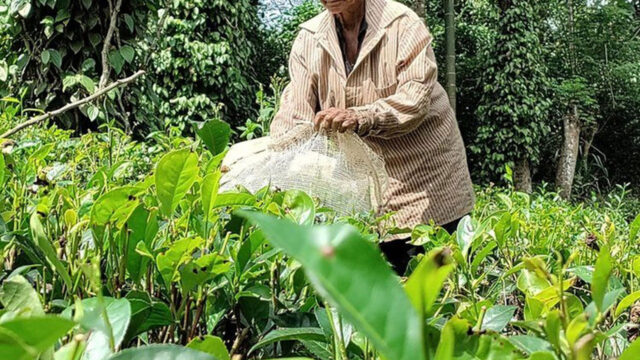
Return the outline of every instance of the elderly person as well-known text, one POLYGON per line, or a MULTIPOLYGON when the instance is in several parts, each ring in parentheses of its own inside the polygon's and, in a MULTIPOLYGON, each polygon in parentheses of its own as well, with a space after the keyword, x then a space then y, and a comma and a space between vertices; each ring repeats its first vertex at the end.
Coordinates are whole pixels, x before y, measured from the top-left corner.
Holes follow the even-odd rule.
POLYGON ((395 212, 393 218, 398 226, 408 230, 406 234, 387 239, 380 247, 397 272, 403 274, 411 256, 422 250, 407 243, 410 229, 419 224, 434 222, 450 232, 456 229, 459 219, 471 211, 474 203, 474 195, 467 164, 465 150, 455 116, 444 89, 437 81, 437 68, 431 44, 432 37, 422 19, 406 6, 391 0, 320 0, 327 10, 303 24, 291 51, 289 68, 291 81, 283 93, 281 106, 271 126, 272 136, 282 135, 298 124, 313 122, 315 128, 341 132, 353 131, 384 159, 389 181, 382 210, 395 212))

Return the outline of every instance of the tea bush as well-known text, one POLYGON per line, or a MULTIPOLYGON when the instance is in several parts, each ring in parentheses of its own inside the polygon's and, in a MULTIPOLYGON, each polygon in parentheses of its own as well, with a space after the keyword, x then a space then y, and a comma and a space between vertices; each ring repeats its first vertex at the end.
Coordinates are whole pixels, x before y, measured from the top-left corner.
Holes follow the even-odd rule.
MULTIPOLYGON (((161 353, 174 359, 284 358, 293 356, 321 359, 590 359, 636 359, 639 353, 638 330, 640 258, 640 206, 625 187, 605 197, 582 203, 567 203, 543 187, 530 196, 505 188, 478 189, 478 204, 472 216, 464 219, 454 235, 428 223, 414 228, 411 240, 428 251, 412 260, 405 278, 395 276, 376 248, 382 219, 369 214, 340 218, 304 193, 295 190, 217 193, 221 163, 230 135, 230 126, 215 118, 197 129, 198 139, 181 137, 178 130, 151 134, 147 142, 136 142, 112 127, 78 137, 56 128, 27 130, 15 141, 3 141, 0 159, 0 253, 3 259, 0 322, 0 359, 158 359, 161 353)), ((6 99, 1 103, 3 119, 20 120, 20 102, 6 99)))

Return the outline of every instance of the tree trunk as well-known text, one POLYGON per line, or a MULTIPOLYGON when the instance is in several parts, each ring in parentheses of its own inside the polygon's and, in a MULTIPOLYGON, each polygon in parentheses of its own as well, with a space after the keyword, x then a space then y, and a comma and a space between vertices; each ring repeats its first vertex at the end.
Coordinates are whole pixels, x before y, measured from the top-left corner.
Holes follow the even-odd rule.
POLYGON ((456 63, 456 54, 455 43, 456 39, 455 30, 455 13, 454 0, 446 0, 446 16, 445 14, 446 22, 446 74, 446 89, 450 103, 454 111, 456 111, 456 63))
POLYGON ((514 169, 513 178, 514 184, 516 191, 527 193, 531 193, 533 189, 532 186, 530 163, 528 159, 521 159, 516 161, 514 165, 514 169))
MULTIPOLYGON (((573 104, 569 113, 564 117, 563 122, 564 141, 561 149, 561 153, 556 172, 556 185, 562 198, 567 199, 571 198, 572 189, 579 152, 581 125, 577 105, 573 104)), ((574 35, 574 23, 573 0, 567 0, 569 40, 569 59, 571 67, 571 75, 575 77, 576 69, 576 57, 574 35)))
POLYGON ((556 180, 556 186, 559 190, 561 197, 568 200, 571 196, 579 150, 579 144, 581 128, 577 112, 577 107, 573 105, 573 113, 566 116, 563 120, 564 140, 557 169, 556 180))

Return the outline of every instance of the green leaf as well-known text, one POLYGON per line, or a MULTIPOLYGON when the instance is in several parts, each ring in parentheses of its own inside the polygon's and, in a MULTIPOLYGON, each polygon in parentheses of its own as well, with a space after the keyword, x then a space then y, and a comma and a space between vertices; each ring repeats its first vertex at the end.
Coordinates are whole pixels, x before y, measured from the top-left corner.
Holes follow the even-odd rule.
POLYGON ((297 190, 289 190, 284 193, 282 205, 289 210, 289 214, 297 223, 307 225, 313 225, 315 218, 315 205, 312 198, 304 192, 297 190))
POLYGON ((630 240, 633 244, 635 241, 637 237, 640 232, 640 214, 639 214, 630 225, 630 240))
POLYGON ((441 333, 439 342, 436 351, 434 359, 443 360, 449 360, 453 359, 454 355, 455 345, 455 332, 454 325, 448 322, 443 328, 441 333))
POLYGON ((603 246, 596 262, 591 286, 592 298, 599 311, 604 312, 603 302, 607 289, 609 279, 613 269, 613 263, 608 246, 603 246))
POLYGON ((255 196, 247 193, 222 193, 217 196, 214 203, 213 208, 216 208, 230 206, 255 206, 257 201, 255 196))
POLYGON ((134 49, 130 46, 129 45, 125 45, 119 50, 120 54, 125 61, 129 63, 134 59, 135 53, 134 49))
POLYGON ((209 354, 196 350, 175 345, 151 345, 142 347, 127 349, 122 351, 109 357, 108 360, 217 360, 217 358, 209 354))
POLYGON ((130 32, 134 32, 134 21, 132 16, 128 14, 124 14, 124 20, 130 32))
POLYGON ((195 338, 186 346, 189 348, 213 355, 215 357, 220 360, 229 360, 230 356, 228 351, 222 339, 215 336, 207 335, 202 338, 195 338))
POLYGON ((513 317, 517 308, 516 306, 495 305, 487 310, 483 319, 482 325, 482 329, 488 330, 492 330, 497 332, 501 332, 508 324, 513 317))
POLYGON ((47 65, 49 62, 51 58, 51 52, 50 54, 49 50, 43 50, 41 54, 41 60, 44 65, 47 65))
POLYGON ((456 233, 456 237, 458 245, 464 259, 466 260, 470 249, 474 239, 475 233, 471 217, 465 216, 460 222, 457 229, 456 233))
MULTIPOLYGON (((74 327, 75 323, 71 321, 58 316, 43 316, 41 317, 34 317, 14 319, 0 324, 0 328, 14 334, 22 340, 22 342, 39 354, 49 349, 63 336, 74 327)), ((1 349, 0 352, 0 358, 6 358, 1 356, 1 349)))
POLYGON ((68 290, 72 289, 72 281, 67 269, 57 256, 57 253, 52 242, 49 239, 46 234, 38 213, 34 212, 30 219, 30 223, 32 238, 35 244, 44 254, 49 263, 58 275, 62 279, 68 290))
POLYGON ((630 346, 626 348, 618 359, 619 360, 636 360, 640 358, 640 339, 636 339, 630 346))
POLYGON ((104 297, 102 302, 97 298, 93 298, 85 299, 80 302, 80 308, 74 306, 67 309, 62 313, 63 316, 70 317, 72 308, 76 311, 76 321, 80 323, 83 328, 91 331, 89 338, 87 340, 87 345, 84 356, 85 359, 97 360, 101 360, 106 358, 112 354, 111 347, 111 340, 115 348, 119 347, 123 340, 130 322, 131 316, 131 306, 127 298, 116 299, 104 297), (103 315, 106 311, 107 323, 103 315))
POLYGON ((98 107, 94 105, 89 105, 87 108, 87 115, 90 120, 91 121, 95 121, 98 117, 100 113, 100 111, 98 107))
POLYGON ((381 355, 389 359, 400 360, 424 360, 425 356, 422 339, 422 323, 410 300, 400 285, 398 279, 385 262, 376 246, 364 238, 352 226, 342 225, 308 227, 296 225, 288 221, 257 213, 245 211, 238 211, 239 215, 245 217, 260 227, 269 241, 286 252, 301 263, 315 289, 333 305, 352 324, 364 335, 368 337, 381 355))
POLYGON ((115 224, 118 229, 121 229, 139 204, 138 196, 140 189, 131 186, 127 186, 114 189, 104 194, 98 198, 91 208, 90 219, 91 224, 98 226, 104 226, 111 223, 115 224))
POLYGON ((301 341, 305 340, 320 341, 326 341, 324 333, 321 328, 280 328, 270 332, 250 349, 249 353, 251 353, 257 349, 276 342, 291 340, 301 341))
POLYGON ((154 328, 171 325, 174 321, 169 307, 164 302, 153 302, 148 293, 140 291, 130 291, 126 297, 130 301, 132 314, 130 323, 123 343, 128 343, 136 336, 154 328))
POLYGON ((39 354, 36 350, 29 346, 16 334, 0 326, 0 359, 31 360, 37 358, 39 354))
POLYGON ((454 267, 450 248, 432 250, 420 263, 409 278, 405 286, 405 289, 412 303, 420 315, 424 317, 428 315, 440 292, 445 281, 454 267))
POLYGON ((220 170, 206 175, 202 181, 201 192, 201 199, 203 211, 204 215, 207 220, 211 220, 212 216, 211 212, 212 210, 218 194, 219 184, 221 174, 220 170))
POLYGON ((193 251, 202 244, 202 239, 196 239, 188 238, 186 239, 179 240, 172 244, 170 248, 165 252, 157 256, 156 262, 159 271, 168 288, 173 281, 177 281, 178 277, 178 267, 186 263, 191 260, 193 251))
POLYGON ((54 49, 50 49, 49 52, 50 56, 50 60, 57 68, 61 69, 62 63, 62 59, 61 55, 58 51, 54 49))
POLYGON ((32 7, 30 1, 26 1, 19 9, 18 11, 19 15, 23 17, 23 18, 27 18, 29 15, 31 11, 32 7))
POLYGON ((640 299, 640 290, 639 290, 627 296, 621 300, 616 309, 615 313, 615 317, 617 317, 621 315, 626 309, 632 305, 638 300, 640 299))
POLYGON ((92 4, 92 0, 82 0, 82 3, 85 8, 85 9, 89 9, 90 8, 92 4))
POLYGON ((560 338, 560 334, 562 327, 561 315, 559 311, 553 310, 547 314, 547 316, 544 328, 545 334, 546 332, 547 339, 554 347, 559 348, 561 347, 560 338))
POLYGON ((45 314, 39 298, 36 292, 28 281, 23 277, 18 275, 10 278, 4 281, 0 290, 0 301, 4 307, 4 310, 13 313, 19 317, 39 316, 45 314))
POLYGON ((102 40, 102 38, 100 34, 96 33, 91 33, 87 36, 89 36, 89 39, 93 47, 97 47, 100 43, 102 40))
POLYGON ((226 262, 216 254, 207 254, 187 264, 180 269, 180 277, 183 293, 187 293, 195 289, 202 284, 216 276, 226 272, 230 268, 230 264, 226 262))
POLYGON ((157 166, 155 174, 155 179, 158 199, 161 205, 161 211, 167 216, 172 216, 176 209, 178 204, 184 197, 197 179, 199 169, 198 166, 198 156, 188 149, 182 149, 171 152, 162 157, 157 166))
POLYGON ((215 119, 206 122, 196 128, 196 132, 198 136, 203 142, 208 150, 215 156, 223 152, 228 145, 231 133, 231 127, 226 122, 215 119))
POLYGON ((150 212, 145 209, 142 204, 136 208, 128 219, 126 224, 130 232, 127 245, 127 271, 134 282, 139 282, 149 261, 149 259, 139 254, 135 251, 138 243, 142 242, 150 248, 151 244, 157 233, 159 228, 157 218, 157 211, 150 212))
POLYGON ((124 59, 119 51, 115 50, 113 50, 109 52, 108 57, 110 65, 111 65, 117 74, 121 74, 120 73, 124 64, 124 59))
POLYGON ((528 335, 517 335, 508 337, 508 340, 515 346, 529 354, 544 351, 551 351, 552 348, 550 343, 540 338, 528 335))
POLYGON ((7 169, 5 164, 4 155, 0 153, 0 188, 4 183, 6 171, 7 169))
POLYGON ((75 339, 75 338, 63 346, 55 352, 54 356, 54 360, 81 360, 83 354, 86 348, 86 342, 82 339, 75 339))

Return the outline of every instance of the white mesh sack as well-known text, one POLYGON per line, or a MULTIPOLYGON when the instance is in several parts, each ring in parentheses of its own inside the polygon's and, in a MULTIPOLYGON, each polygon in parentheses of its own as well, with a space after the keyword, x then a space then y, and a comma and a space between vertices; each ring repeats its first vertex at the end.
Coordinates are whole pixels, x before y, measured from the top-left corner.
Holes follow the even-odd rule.
POLYGON ((221 191, 231 190, 240 184, 253 193, 266 186, 282 190, 301 190, 320 200, 322 204, 343 215, 377 210, 382 200, 382 196, 387 185, 387 176, 383 160, 356 135, 352 133, 319 133, 314 131, 311 126, 298 126, 285 136, 275 139, 267 137, 243 142, 232 146, 223 162, 223 166, 227 171, 221 179, 221 191))

